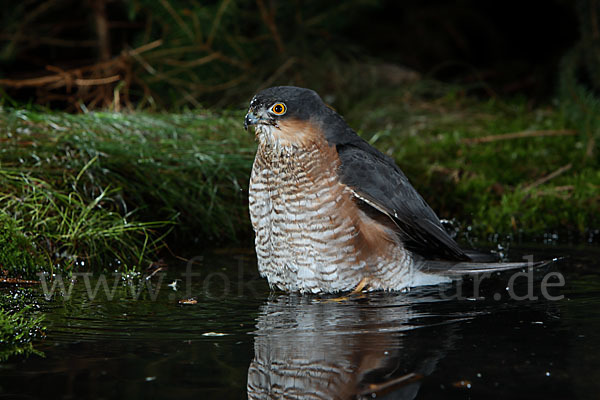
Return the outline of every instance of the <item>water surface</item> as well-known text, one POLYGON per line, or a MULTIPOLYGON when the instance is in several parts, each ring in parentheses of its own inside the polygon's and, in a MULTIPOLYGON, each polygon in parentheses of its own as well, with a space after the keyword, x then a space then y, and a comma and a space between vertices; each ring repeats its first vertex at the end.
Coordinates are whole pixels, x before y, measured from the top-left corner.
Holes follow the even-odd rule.
MULTIPOLYGON (((169 262, 167 273, 158 272, 151 280, 151 292, 143 279, 130 288, 126 279, 118 280, 113 294, 107 296, 102 289, 90 300, 84 276, 78 276, 69 300, 58 294, 46 301, 40 289, 38 301, 46 311, 47 337, 34 345, 45 357, 13 358, 0 365, 0 398, 125 399, 220 399, 297 397, 426 399, 449 398, 595 398, 600 391, 600 254, 596 248, 554 248, 521 248, 511 252, 511 258, 519 260, 522 255, 533 254, 536 260, 566 255, 563 261, 536 271, 529 279, 524 273, 509 285, 511 274, 506 273, 487 278, 478 285, 470 279, 461 284, 419 288, 406 293, 371 293, 346 299, 271 293, 266 282, 258 277, 253 256, 247 252, 231 250, 201 255, 190 266, 190 271, 199 275, 185 275, 186 263, 169 262), (542 287, 544 277, 551 273, 564 275, 564 286, 542 287), (181 299, 194 299, 197 304, 180 304, 181 299)), ((89 279, 88 286, 95 289, 98 276, 89 279)), ((112 289, 114 276, 109 273, 107 288, 112 289)), ((556 275, 546 283, 557 283, 556 275)))

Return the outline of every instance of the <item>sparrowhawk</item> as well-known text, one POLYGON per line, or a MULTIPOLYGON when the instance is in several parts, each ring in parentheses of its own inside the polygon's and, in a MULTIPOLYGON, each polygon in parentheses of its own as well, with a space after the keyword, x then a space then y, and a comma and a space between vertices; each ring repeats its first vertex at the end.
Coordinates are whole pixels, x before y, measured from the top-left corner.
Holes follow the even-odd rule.
POLYGON ((392 158, 375 149, 352 130, 340 115, 324 103, 314 90, 282 85, 263 90, 254 96, 245 119, 244 127, 254 126, 258 145, 249 186, 249 211, 254 231, 259 270, 262 276, 266 276, 271 286, 287 291, 326 293, 345 291, 365 286, 369 290, 401 290, 415 285, 439 282, 444 274, 513 268, 522 264, 473 263, 473 256, 462 250, 445 230, 436 214, 414 188, 392 158), (433 263, 423 262, 432 259, 437 261, 433 263))

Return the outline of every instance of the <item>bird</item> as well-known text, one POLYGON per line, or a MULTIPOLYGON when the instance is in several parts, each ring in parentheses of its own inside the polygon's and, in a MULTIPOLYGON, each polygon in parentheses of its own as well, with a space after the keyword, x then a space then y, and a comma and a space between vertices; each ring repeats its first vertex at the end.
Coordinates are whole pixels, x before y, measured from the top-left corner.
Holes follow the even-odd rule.
POLYGON ((245 130, 252 126, 258 145, 249 182, 249 213, 255 236, 255 244, 259 274, 266 277, 271 288, 289 292, 312 293, 334 293, 352 291, 402 291, 414 286, 446 282, 453 276, 522 267, 524 263, 496 263, 477 253, 463 250, 446 231, 437 215, 413 186, 392 158, 379 151, 358 135, 333 108, 327 105, 314 90, 292 86, 276 86, 259 91, 252 99, 244 119, 245 130))

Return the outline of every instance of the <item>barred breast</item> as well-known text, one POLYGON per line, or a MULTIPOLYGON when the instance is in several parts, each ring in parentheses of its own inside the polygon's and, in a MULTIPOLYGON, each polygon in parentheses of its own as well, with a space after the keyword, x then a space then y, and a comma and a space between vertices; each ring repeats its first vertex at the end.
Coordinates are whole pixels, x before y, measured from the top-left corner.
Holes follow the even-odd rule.
POLYGON ((249 193, 249 210, 255 234, 255 241, 259 272, 268 279, 270 285, 286 291, 316 292, 334 292, 352 290, 366 277, 369 289, 381 289, 398 290, 409 286, 413 270, 413 261, 409 252, 405 251, 394 232, 370 218, 357 207, 352 189, 340 182, 337 173, 339 162, 336 150, 325 143, 312 143, 304 147, 259 145, 251 175, 249 193))

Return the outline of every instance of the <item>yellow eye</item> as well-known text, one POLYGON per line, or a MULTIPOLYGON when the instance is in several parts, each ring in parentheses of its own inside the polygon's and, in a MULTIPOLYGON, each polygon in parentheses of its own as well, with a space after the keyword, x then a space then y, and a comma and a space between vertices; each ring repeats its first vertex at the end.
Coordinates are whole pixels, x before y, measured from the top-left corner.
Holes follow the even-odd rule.
POLYGON ((273 105, 270 110, 272 113, 278 115, 284 115, 287 109, 284 103, 277 103, 273 105))

